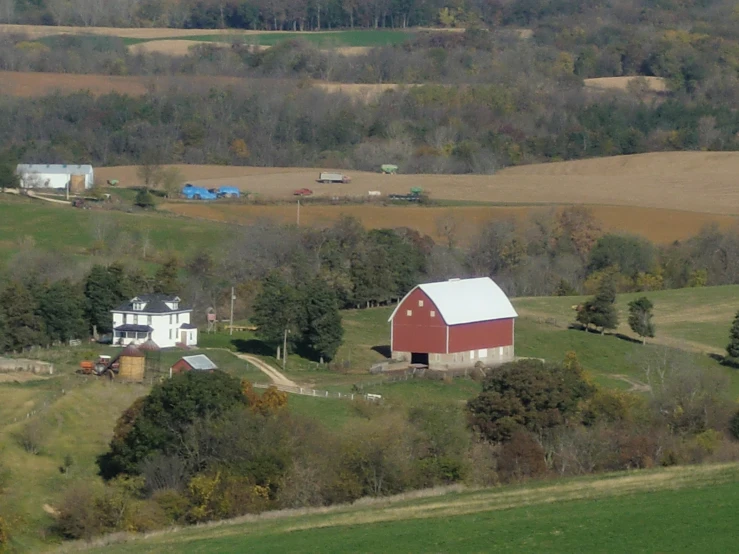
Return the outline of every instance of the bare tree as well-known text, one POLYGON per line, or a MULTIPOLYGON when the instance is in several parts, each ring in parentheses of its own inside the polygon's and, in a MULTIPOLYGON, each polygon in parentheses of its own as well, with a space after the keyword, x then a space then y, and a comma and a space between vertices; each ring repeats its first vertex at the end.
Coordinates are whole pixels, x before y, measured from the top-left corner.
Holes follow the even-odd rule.
POLYGON ((457 214, 452 210, 450 210, 439 216, 436 221, 436 230, 437 236, 445 239, 448 248, 451 249, 456 248, 460 226, 460 220, 457 214))

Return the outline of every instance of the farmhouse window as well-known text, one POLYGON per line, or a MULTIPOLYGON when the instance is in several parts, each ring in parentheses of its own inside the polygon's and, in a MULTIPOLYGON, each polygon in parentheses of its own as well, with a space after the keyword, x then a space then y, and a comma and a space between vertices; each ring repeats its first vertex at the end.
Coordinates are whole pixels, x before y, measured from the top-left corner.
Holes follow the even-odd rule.
POLYGON ((147 324, 150 325, 152 324, 152 316, 150 315, 148 316, 147 317, 147 324))
POLYGON ((412 310, 407 310, 406 314, 408 317, 412 316, 412 310))
POLYGON ((419 300, 418 302, 418 306, 421 307, 425 306, 424 305, 424 301, 423 300, 419 300))
POLYGON ((430 317, 433 318, 437 315, 436 314, 434 310, 430 311, 430 317))
POLYGON ((171 341, 172 337, 172 329, 169 329, 169 338, 171 341))
POLYGON ((135 314, 133 318, 133 320, 134 324, 138 324, 139 322, 138 314, 135 314))
POLYGON ((127 314, 124 313, 123 316, 123 324, 125 325, 127 322, 127 314))
POLYGON ((179 323, 179 314, 180 316, 179 312, 177 315, 176 313, 176 323, 180 324, 179 323))
POLYGON ((169 324, 171 325, 173 322, 173 316, 171 313, 169 316, 169 324))

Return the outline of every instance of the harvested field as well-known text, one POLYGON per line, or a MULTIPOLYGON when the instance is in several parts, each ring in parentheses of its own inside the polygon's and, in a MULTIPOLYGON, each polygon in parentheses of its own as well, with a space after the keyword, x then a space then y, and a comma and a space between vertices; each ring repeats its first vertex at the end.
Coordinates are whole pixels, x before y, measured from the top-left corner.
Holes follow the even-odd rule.
MULTIPOLYGON (((432 207, 408 206, 354 205, 337 206, 303 204, 300 209, 300 220, 303 225, 323 227, 328 226, 343 216, 355 217, 367 228, 382 228, 407 226, 443 242, 444 238, 437 234, 437 221, 441 218, 453 217, 457 223, 457 239, 465 242, 471 239, 486 222, 495 219, 524 219, 536 212, 544 212, 557 208, 536 206, 505 207, 493 206, 432 207)), ((594 215, 606 231, 636 233, 658 243, 668 243, 695 235, 705 225, 715 223, 725 229, 739 223, 738 217, 623 206, 591 206, 594 215)), ((169 203, 160 207, 183 216, 242 224, 247 224, 266 218, 285 223, 294 223, 296 219, 296 205, 201 204, 195 203, 169 203)))
MULTIPOLYGON (((129 47, 132 52, 137 53, 158 53, 173 56, 185 56, 189 54, 191 48, 204 43, 191 40, 182 40, 172 39, 170 40, 160 40, 145 42, 133 45, 129 47)), ((225 47, 231 47, 230 43, 226 42, 208 42, 209 45, 225 47)))
MULTIPOLYGON (((353 179, 349 184, 322 184, 315 182, 319 172, 332 169, 290 168, 213 167, 211 175, 203 166, 179 166, 189 182, 208 187, 231 185, 271 198, 280 199, 292 198, 293 189, 310 187, 318 197, 343 196, 365 197, 370 190, 378 190, 384 194, 406 192, 412 187, 422 187, 433 199, 508 204, 582 204, 608 206, 626 206, 730 215, 739 215, 739 189, 736 185, 736 176, 739 172, 739 152, 666 152, 531 165, 507 168, 493 175, 385 175, 370 172, 346 171, 353 179)), ((134 168, 104 168, 96 171, 99 177, 120 179, 124 187, 137 184, 134 168)))
MULTIPOLYGON (((27 97, 44 96, 58 91, 66 94, 83 91, 88 91, 95 95, 109 94, 115 92, 134 96, 146 94, 150 90, 165 90, 173 87, 191 92, 196 91, 206 91, 215 86, 241 88, 258 83, 281 83, 289 87, 296 87, 299 83, 295 80, 261 79, 249 79, 221 76, 188 76, 172 77, 114 76, 91 74, 74 74, 0 71, 0 95, 27 97)), ((386 91, 396 89, 400 85, 388 84, 347 84, 315 81, 312 85, 332 93, 342 93, 369 100, 386 91)), ((171 49, 170 55, 187 54, 182 50, 199 43, 189 41, 153 41, 133 46, 132 48, 146 48, 150 51, 156 51, 160 48, 171 49)))
MULTIPOLYGON (((31 38, 39 38, 62 34, 86 34, 115 36, 125 38, 150 40, 170 38, 221 35, 244 35, 265 34, 265 31, 258 31, 227 29, 187 29, 165 28, 125 28, 58 26, 0 24, 0 33, 8 33, 23 34, 31 38)), ((269 34, 294 34, 294 31, 270 31, 269 34)))
MULTIPOLYGON (((613 90, 626 91, 630 83, 639 77, 625 76, 623 77, 612 77, 584 79, 585 86, 591 89, 598 90, 613 90)), ((641 77, 648 86, 649 90, 653 92, 663 92, 667 91, 667 83, 665 79, 660 77, 641 77)))

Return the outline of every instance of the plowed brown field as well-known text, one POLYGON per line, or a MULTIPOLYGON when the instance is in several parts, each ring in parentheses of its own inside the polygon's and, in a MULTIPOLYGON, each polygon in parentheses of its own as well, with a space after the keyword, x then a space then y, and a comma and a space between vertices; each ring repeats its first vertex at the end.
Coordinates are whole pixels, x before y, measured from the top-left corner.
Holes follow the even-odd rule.
MULTIPOLYGON (((330 225, 342 216, 356 217, 367 229, 406 226, 433 237, 437 240, 444 240, 437 232, 437 221, 442 218, 453 217, 457 227, 456 239, 465 242, 472 238, 486 222, 496 219, 524 219, 535 213, 558 209, 554 207, 526 206, 509 207, 487 206, 442 207, 359 205, 336 206, 303 204, 300 208, 300 225, 323 227, 330 225)), ((606 231, 631 233, 643 236, 655 242, 665 244, 693 236, 705 225, 715 223, 724 229, 739 223, 739 217, 647 208, 616 206, 591 206, 593 214, 606 231)), ((247 224, 265 218, 285 223, 295 223, 297 219, 297 204, 264 205, 182 203, 165 203, 161 208, 183 216, 242 224, 247 224)))
MULTIPOLYGON (((88 91, 95 95, 107 94, 114 92, 132 95, 143 95, 149 90, 167 90, 173 87, 188 91, 206 91, 215 86, 240 88, 258 83, 277 83, 289 86, 297 86, 298 82, 294 80, 261 79, 250 79, 221 76, 151 77, 94 75, 96 74, 73 74, 0 71, 0 95, 31 97, 47 95, 56 91, 67 93, 88 91)), ((316 81, 312 85, 332 93, 343 93, 370 100, 388 90, 399 88, 394 84, 348 84, 316 81)), ((150 43, 143 43, 140 47, 165 43, 165 47, 180 50, 187 47, 188 41, 157 41, 150 43)))

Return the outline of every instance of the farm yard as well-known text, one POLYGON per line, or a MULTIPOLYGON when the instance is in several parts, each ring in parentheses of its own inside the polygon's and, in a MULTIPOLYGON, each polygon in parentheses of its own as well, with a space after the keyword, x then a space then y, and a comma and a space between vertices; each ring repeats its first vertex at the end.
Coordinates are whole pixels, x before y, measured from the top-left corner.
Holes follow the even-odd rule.
POLYGON ((483 551, 500 552, 733 551, 732 517, 739 505, 739 276, 739 114, 739 38, 729 28, 732 0, 652 6, 584 6, 569 0, 534 11, 525 0, 447 5, 440 0, 372 4, 346 0, 294 3, 169 1, 0 0, 0 23, 0 36, 0 219, 0 505, 0 552, 222 552, 345 552, 483 551), (54 374, 20 371, 12 357, 54 363, 54 374), (466 278, 495 281, 500 298, 466 283, 466 278), (95 187, 75 174, 77 164, 94 166, 95 187), (461 293, 408 293, 426 285, 461 293))
MULTIPOLYGON (((665 152, 526 165, 505 168, 492 175, 458 175, 401 174, 389 176, 371 172, 348 171, 352 179, 351 183, 333 184, 315 183, 320 169, 296 168, 213 167, 211 176, 207 167, 201 166, 179 166, 188 182, 208 188, 226 183, 268 198, 282 199, 291 198, 293 189, 308 185, 318 197, 344 196, 365 197, 369 190, 379 190, 385 195, 395 192, 406 192, 413 187, 421 187, 434 200, 507 204, 572 204, 624 206, 730 215, 739 214, 739 190, 735 185, 735 176, 739 170, 739 152, 665 152)), ((96 174, 102 179, 117 178, 122 186, 138 184, 135 166, 99 168, 96 174)))

